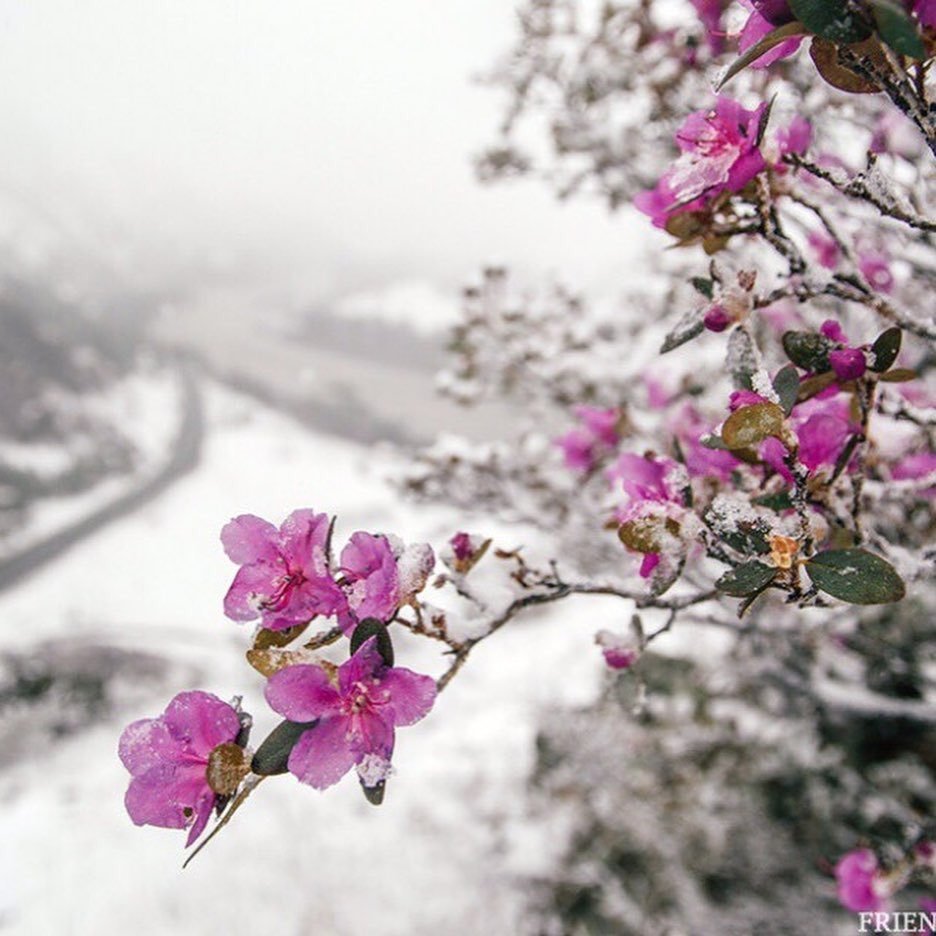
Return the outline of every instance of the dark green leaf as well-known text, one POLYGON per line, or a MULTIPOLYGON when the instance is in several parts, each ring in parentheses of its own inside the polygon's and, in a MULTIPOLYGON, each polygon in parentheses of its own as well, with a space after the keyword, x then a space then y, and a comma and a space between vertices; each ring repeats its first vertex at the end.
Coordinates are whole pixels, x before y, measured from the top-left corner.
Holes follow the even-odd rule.
POLYGON ((905 584, 897 572, 887 561, 860 548, 823 551, 805 563, 810 579, 819 589, 845 602, 864 605, 889 603, 901 600, 905 594, 905 584))
POLYGON ((361 787, 366 799, 373 805, 381 805, 384 798, 386 784, 386 780, 381 780, 374 786, 366 786, 361 780, 361 787))
POLYGON ((834 350, 835 345, 822 335, 816 332, 786 331, 782 338, 783 347, 790 360, 796 365, 802 369, 816 373, 824 373, 830 369, 828 355, 830 350, 834 350))
POLYGON ((794 505, 789 491, 782 491, 780 492, 761 496, 753 499, 753 503, 778 512, 782 512, 788 510, 793 509, 794 505))
POLYGON ((730 79, 779 44, 795 36, 804 35, 807 31, 802 23, 794 21, 773 30, 765 36, 733 62, 717 85, 715 90, 720 90, 730 79))
POLYGON ((691 285, 702 295, 707 299, 712 300, 714 292, 714 283, 711 279, 703 277, 691 277, 691 285))
POLYGON ((799 377, 797 369, 794 365, 790 364, 783 367, 777 374, 773 382, 773 387, 779 398, 784 414, 789 415, 798 398, 799 384, 799 377))
POLYGON ((870 29, 860 16, 849 10, 847 0, 789 0, 789 6, 793 13, 808 31, 827 40, 838 43, 853 43, 861 41, 870 35, 870 29))
POLYGON ((875 341, 871 349, 874 357, 874 361, 871 369, 880 373, 887 371, 895 362, 900 350, 902 341, 902 330, 897 327, 892 327, 881 333, 875 341))
POLYGON ((275 775, 287 772, 289 756, 294 746, 306 731, 311 730, 318 724, 318 720, 307 723, 295 723, 287 720, 280 723, 265 739, 255 753, 251 765, 251 770, 257 775, 275 775))
POLYGON ((743 554, 765 554, 770 552, 770 547, 767 540, 771 527, 764 521, 753 522, 743 521, 738 524, 736 529, 723 534, 721 538, 733 549, 743 554))
POLYGON ((682 318, 669 333, 666 337, 660 350, 661 355, 667 353, 695 338, 704 330, 704 310, 694 310, 682 318))
POLYGON ((740 408, 730 415, 723 425, 721 434, 724 442, 731 450, 755 446, 770 436, 778 437, 782 435, 785 418, 782 408, 773 402, 762 402, 740 408))
POLYGON ((900 54, 921 60, 926 58, 926 48, 920 35, 918 25, 903 6, 895 0, 870 0, 879 35, 889 47, 900 54))
POLYGON ((394 653, 391 639, 386 624, 376 618, 366 618, 357 625, 352 635, 350 642, 350 652, 352 656, 370 637, 377 637, 376 646, 386 665, 392 668, 394 661, 394 653))
POLYGON ((753 560, 737 567, 721 576, 715 584, 717 589, 729 595, 737 597, 745 597, 756 593, 762 590, 770 584, 776 576, 779 570, 775 567, 753 560))

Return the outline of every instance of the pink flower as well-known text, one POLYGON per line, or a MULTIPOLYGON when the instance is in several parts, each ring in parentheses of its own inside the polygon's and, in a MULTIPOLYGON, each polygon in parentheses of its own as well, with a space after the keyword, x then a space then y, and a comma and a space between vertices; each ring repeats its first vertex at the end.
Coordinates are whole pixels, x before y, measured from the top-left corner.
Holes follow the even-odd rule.
POLYGON ((385 622, 390 620, 401 606, 408 603, 423 589, 435 563, 434 553, 427 544, 414 544, 407 546, 395 538, 359 531, 353 534, 341 554, 341 585, 347 599, 348 614, 339 615, 339 622, 346 633, 365 618, 376 618, 385 622))
POLYGON ((655 226, 664 227, 670 216, 699 209, 723 192, 740 192, 766 165, 758 146, 767 104, 761 104, 753 111, 746 110, 738 102, 720 95, 713 110, 696 112, 689 115, 676 134, 676 141, 683 153, 676 163, 665 172, 654 189, 637 195, 633 203, 642 212, 651 217, 655 226))
POLYGON ((721 54, 725 45, 725 33, 721 24, 721 20, 724 5, 722 0, 690 0, 696 11, 702 24, 706 31, 708 45, 713 55, 721 54))
POLYGON ((119 742, 119 757, 132 776, 125 798, 126 809, 135 824, 172 828, 185 828, 191 826, 186 844, 190 846, 205 828, 216 802, 216 794, 208 783, 207 772, 210 754, 220 745, 233 742, 241 730, 240 719, 236 710, 213 695, 199 690, 177 694, 159 718, 138 720, 125 728, 119 742))
POLYGON ((831 351, 828 356, 830 365, 839 381, 844 382, 858 379, 863 376, 867 368, 867 359, 863 347, 850 347, 847 339, 839 323, 834 320, 828 319, 821 325, 820 332, 824 337, 840 345, 838 349, 831 351))
POLYGON ((740 464, 737 458, 728 451, 709 448, 703 445, 700 440, 703 436, 711 434, 712 427, 704 421, 699 413, 691 404, 687 404, 677 415, 669 427, 679 441, 682 449, 685 465, 690 477, 710 477, 725 481, 730 480, 732 473, 740 464))
POLYGON ((877 858, 871 850, 866 848, 851 851, 841 858, 835 867, 838 899, 845 908, 855 912, 874 911, 881 910, 887 902, 875 887, 878 868, 877 858))
POLYGON ((830 235, 817 231, 811 231, 808 236, 808 242, 819 264, 827 269, 835 269, 839 263, 841 252, 838 244, 830 235))
POLYGON ((319 615, 329 616, 345 609, 345 597, 330 574, 329 561, 331 522, 328 516, 304 509, 295 511, 278 528, 254 515, 241 515, 230 521, 222 530, 221 539, 226 553, 230 559, 241 566, 224 599, 225 615, 237 621, 249 621, 260 617, 262 627, 272 630, 280 630, 309 621, 319 615))
POLYGON ((562 449, 565 465, 571 470, 581 473, 585 473, 593 469, 601 457, 610 453, 617 444, 619 437, 620 412, 617 408, 603 409, 586 405, 575 406, 573 412, 581 424, 555 440, 555 444, 562 449))
POLYGON ((623 635, 616 634, 608 630, 601 630, 595 636, 595 641, 601 648, 606 664, 612 669, 628 669, 636 662, 640 655, 638 650, 633 645, 632 641, 623 635))
POLYGON ((936 0, 912 0, 912 11, 916 16, 923 27, 936 28, 936 0))
MULTIPOLYGON (((791 21, 795 18, 784 0, 741 0, 751 11, 739 37, 739 50, 744 53, 777 27, 791 21)), ((802 37, 794 37, 783 41, 751 63, 753 68, 765 68, 779 60, 793 55, 798 49, 802 41, 802 37)))
MULTIPOLYGON (((932 477, 936 480, 936 453, 927 451, 908 455, 892 466, 891 471, 891 477, 895 480, 920 480, 932 477)), ((934 486, 927 488, 921 492, 923 496, 931 498, 936 496, 936 483, 934 486)))
MULTIPOLYGON (((870 151, 877 154, 888 153, 899 156, 911 162, 919 158, 923 149, 923 139, 912 121, 895 109, 888 108, 878 119, 874 126, 869 146, 870 151)), ((936 2, 932 5, 936 12, 936 2)))
POLYGON ((725 307, 719 303, 715 303, 707 310, 703 320, 704 327, 710 331, 718 333, 724 331, 734 320, 725 307))
POLYGON ((805 153, 812 141, 812 124, 805 118, 797 114, 792 120, 788 127, 779 129, 776 133, 776 138, 781 156, 794 154, 801 155, 805 153))
MULTIPOLYGON (((831 396, 819 395, 794 407, 789 420, 798 441, 798 458, 811 473, 822 467, 831 467, 835 465, 848 439, 860 429, 852 423, 848 399, 834 388, 831 396)), ((790 484, 794 478, 785 463, 787 451, 781 440, 771 437, 761 443, 759 450, 760 459, 772 468, 790 484)))
MULTIPOLYGON (((618 481, 627 499, 615 512, 616 519, 622 524, 644 518, 679 519, 685 513, 682 489, 689 480, 678 464, 671 459, 648 456, 644 457, 629 453, 622 453, 606 472, 606 477, 614 488, 618 481)), ((660 563, 662 558, 658 552, 646 552, 639 571, 642 578, 648 578, 660 563)))
POLYGON ((365 787, 376 787, 389 773, 396 727, 414 724, 430 711, 436 695, 435 680, 403 668, 386 666, 372 636, 331 677, 324 668, 314 665, 294 665, 280 670, 269 679, 265 693, 268 702, 273 709, 291 721, 300 723, 317 721, 317 725, 303 734, 290 753, 287 767, 300 781, 319 789, 330 787, 356 765, 365 787))
POLYGON ((887 294, 893 292, 894 282, 894 277, 890 267, 889 260, 882 252, 867 249, 859 254, 858 265, 861 274, 874 289, 887 294))
POLYGON ((458 532, 451 538, 449 542, 456 560, 460 562, 470 559, 474 552, 471 536, 465 532, 458 532))

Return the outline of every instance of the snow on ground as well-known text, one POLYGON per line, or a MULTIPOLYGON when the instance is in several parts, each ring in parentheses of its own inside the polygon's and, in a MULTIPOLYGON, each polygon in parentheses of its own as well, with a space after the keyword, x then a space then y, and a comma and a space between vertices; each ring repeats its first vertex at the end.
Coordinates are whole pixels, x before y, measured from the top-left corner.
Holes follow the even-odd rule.
MULTIPOLYGON (((181 386, 177 375, 169 369, 152 365, 127 375, 99 391, 81 395, 80 401, 62 392, 58 407, 79 407, 80 415, 98 425, 111 426, 131 441, 137 454, 133 472, 104 478, 79 494, 40 498, 29 505, 22 524, 0 539, 0 558, 16 554, 99 509, 140 486, 141 482, 157 473, 169 457, 180 422, 181 386)), ((57 444, 26 444, 7 439, 0 440, 0 464, 35 473, 40 478, 55 477, 99 443, 91 433, 76 433, 57 444)))
MULTIPOLYGON (((127 776, 115 753, 122 724, 160 711, 173 693, 192 686, 176 683, 184 667, 170 668, 170 685, 149 703, 43 750, 5 771, 0 813, 0 931, 21 936, 107 934, 288 934, 402 936, 445 933, 492 936, 520 933, 528 878, 545 873, 561 845, 525 811, 524 785, 532 760, 536 719, 549 707, 587 703, 605 677, 599 654, 581 651, 602 621, 603 598, 528 616, 481 645, 424 722, 399 732, 393 776, 382 808, 367 805, 352 776, 323 794, 287 777, 268 779, 215 841, 183 872, 182 833, 132 826, 122 806, 127 776)), ((217 533, 229 517, 245 511, 278 520, 299 505, 338 513, 337 544, 354 529, 393 530, 408 540, 427 539, 438 546, 461 524, 443 508, 413 508, 382 483, 374 453, 336 439, 311 435, 290 421, 224 389, 210 387, 207 400, 209 433, 201 467, 138 513, 106 529, 0 597, 0 651, 66 636, 162 653, 177 662, 195 660, 205 674, 200 687, 227 698, 239 692, 256 718, 255 741, 277 721, 262 705, 262 680, 241 661, 251 631, 224 619, 220 602, 235 569, 222 553, 217 533)), ((444 665, 434 645, 414 641, 397 647, 402 664, 436 674, 444 665)), ((497 532, 477 522, 477 532, 497 532)))

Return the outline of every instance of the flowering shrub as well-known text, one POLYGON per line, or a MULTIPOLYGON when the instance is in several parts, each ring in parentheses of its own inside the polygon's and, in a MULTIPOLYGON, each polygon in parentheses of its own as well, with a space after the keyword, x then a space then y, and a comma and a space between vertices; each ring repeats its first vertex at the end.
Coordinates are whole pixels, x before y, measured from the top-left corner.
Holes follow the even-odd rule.
MULTIPOLYGON (((589 594, 618 598, 631 614, 630 631, 598 627, 594 638, 611 673, 640 687, 638 712, 654 705, 651 678, 659 639, 678 627, 728 633, 736 643, 733 699, 747 712, 788 720, 815 743, 801 771, 824 790, 846 788, 855 808, 828 811, 833 852, 814 856, 827 870, 827 893, 849 910, 878 910, 905 888, 933 888, 932 829, 924 804, 936 801, 931 744, 889 755, 914 781, 877 783, 869 757, 839 750, 827 727, 869 711, 931 731, 936 637, 933 633, 934 354, 932 181, 936 126, 928 79, 936 41, 934 4, 891 0, 663 0, 605 5, 588 29, 587 3, 532 0, 521 10, 519 46, 495 78, 514 94, 504 140, 480 161, 483 178, 547 170, 562 194, 594 188, 614 207, 632 201, 648 234, 655 224, 672 247, 625 300, 639 315, 592 307, 561 286, 540 297, 515 292, 505 269, 490 269, 468 290, 440 390, 466 405, 496 394, 532 412, 514 440, 481 447, 442 441, 415 456, 399 485, 415 498, 442 499, 471 511, 479 527, 492 512, 543 530, 546 551, 509 549, 478 533, 455 531, 436 558, 429 545, 404 546, 389 533, 354 532, 335 560, 331 517, 297 510, 278 528, 256 517, 239 516, 222 530, 224 549, 239 568, 223 605, 228 618, 260 622, 246 659, 267 681, 266 700, 285 720, 252 752, 229 714, 224 730, 182 747, 162 747, 170 716, 127 729, 120 749, 133 780, 127 806, 136 822, 202 831, 211 808, 222 807, 221 827, 263 777, 287 773, 322 790, 353 769, 370 802, 383 799, 397 728, 418 722, 480 644, 529 608, 589 594), (441 644, 446 664, 436 679, 394 665, 394 640, 403 632, 441 644), (519 150, 517 129, 535 108, 550 107, 552 158, 519 150), (761 674, 784 704, 762 695, 761 674), (212 766, 225 751, 224 781, 212 766)), ((756 782, 772 790, 780 771, 756 782)))

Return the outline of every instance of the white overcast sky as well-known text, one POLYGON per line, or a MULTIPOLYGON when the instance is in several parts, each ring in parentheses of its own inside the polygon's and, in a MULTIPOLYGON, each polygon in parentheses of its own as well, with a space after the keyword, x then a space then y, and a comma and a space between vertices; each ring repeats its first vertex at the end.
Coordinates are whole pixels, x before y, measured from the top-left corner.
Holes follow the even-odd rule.
POLYGON ((633 257, 633 237, 596 202, 561 206, 535 182, 481 188, 472 176, 470 156, 493 139, 503 102, 498 92, 471 81, 511 44, 514 2, 504 0, 1 0, 0 16, 0 194, 49 217, 101 214, 138 251, 144 244, 143 263, 196 266, 202 259, 292 281, 298 290, 329 291, 417 277, 450 287, 487 258, 515 264, 529 275, 558 271, 585 285, 609 287, 633 257))

